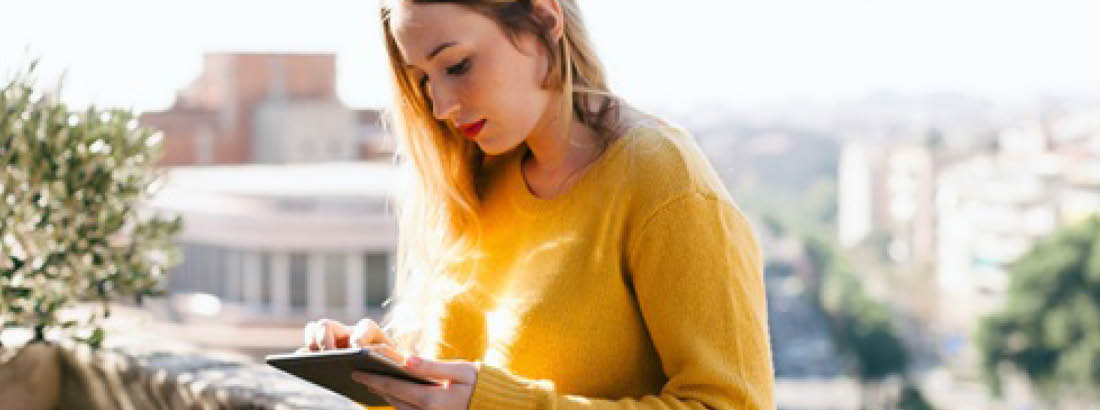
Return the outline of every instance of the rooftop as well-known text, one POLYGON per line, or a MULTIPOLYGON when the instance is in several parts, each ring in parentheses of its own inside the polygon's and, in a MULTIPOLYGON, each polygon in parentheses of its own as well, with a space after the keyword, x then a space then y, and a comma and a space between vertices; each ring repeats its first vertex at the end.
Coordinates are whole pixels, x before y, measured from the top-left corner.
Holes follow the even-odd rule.
POLYGON ((396 166, 388 161, 373 161, 369 162, 345 162, 195 166, 169 167, 165 179, 166 187, 177 190, 258 198, 332 198, 383 197, 390 194, 398 175, 396 166))

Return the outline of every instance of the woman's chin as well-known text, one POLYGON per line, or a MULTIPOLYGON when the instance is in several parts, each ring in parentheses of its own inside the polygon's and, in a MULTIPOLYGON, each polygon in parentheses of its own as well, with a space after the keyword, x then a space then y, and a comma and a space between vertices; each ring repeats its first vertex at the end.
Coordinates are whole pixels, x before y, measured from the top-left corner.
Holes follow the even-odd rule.
POLYGON ((498 155, 510 152, 516 148, 519 144, 504 144, 490 138, 480 138, 475 141, 484 154, 491 155, 498 155))

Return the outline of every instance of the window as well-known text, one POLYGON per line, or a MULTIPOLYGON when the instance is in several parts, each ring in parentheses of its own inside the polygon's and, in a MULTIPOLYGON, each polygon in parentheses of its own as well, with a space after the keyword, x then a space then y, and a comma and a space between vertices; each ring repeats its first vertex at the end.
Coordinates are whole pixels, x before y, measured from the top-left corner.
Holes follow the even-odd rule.
POLYGON ((260 293, 261 305, 266 308, 270 308, 272 301, 272 257, 270 252, 262 252, 260 255, 260 293))
POLYGON ((168 278, 168 290, 171 292, 185 292, 190 290, 190 281, 192 278, 191 268, 193 264, 193 255, 194 253, 192 245, 185 243, 180 243, 182 258, 181 264, 172 270, 168 278))
POLYGON ((228 298, 228 287, 227 250, 217 246, 211 246, 211 267, 210 272, 212 276, 213 284, 211 291, 212 294, 216 295, 219 299, 224 300, 228 298))
POLYGON ((367 307, 380 307, 383 302, 387 299, 389 292, 389 266, 388 255, 385 253, 369 253, 365 255, 366 279, 364 283, 366 287, 365 291, 367 307))
POLYGON ((196 251, 197 273, 196 271, 197 283, 193 291, 205 293, 213 293, 213 287, 212 272, 215 266, 213 262, 212 252, 210 247, 205 245, 196 245, 196 251))
POLYGON ((347 274, 346 259, 344 255, 338 254, 325 255, 324 271, 326 308, 331 311, 346 309, 347 304, 347 274))
POLYGON ((308 277, 308 259, 306 254, 300 253, 290 253, 289 273, 290 279, 290 307, 294 310, 303 310, 307 307, 308 289, 309 282, 308 277))
POLYGON ((245 283, 243 268, 243 253, 237 249, 227 250, 227 266, 225 273, 228 277, 228 285, 227 283, 228 293, 226 299, 233 302, 243 302, 243 295, 245 283))

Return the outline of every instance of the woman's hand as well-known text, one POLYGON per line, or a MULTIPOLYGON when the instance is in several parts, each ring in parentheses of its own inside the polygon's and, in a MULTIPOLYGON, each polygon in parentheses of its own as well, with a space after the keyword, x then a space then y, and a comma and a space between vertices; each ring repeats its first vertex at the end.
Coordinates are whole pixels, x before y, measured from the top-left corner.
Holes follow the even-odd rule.
POLYGON ((475 363, 460 361, 439 361, 411 356, 405 362, 405 368, 411 373, 442 382, 440 385, 423 385, 389 377, 361 372, 354 372, 352 378, 383 397, 398 410, 467 410, 478 375, 478 368, 475 363))
POLYGON ((307 323, 303 330, 304 346, 297 352, 320 351, 324 350, 362 347, 384 355, 396 363, 405 363, 404 355, 398 352, 395 344, 373 320, 363 318, 353 327, 349 327, 335 320, 323 319, 307 323))

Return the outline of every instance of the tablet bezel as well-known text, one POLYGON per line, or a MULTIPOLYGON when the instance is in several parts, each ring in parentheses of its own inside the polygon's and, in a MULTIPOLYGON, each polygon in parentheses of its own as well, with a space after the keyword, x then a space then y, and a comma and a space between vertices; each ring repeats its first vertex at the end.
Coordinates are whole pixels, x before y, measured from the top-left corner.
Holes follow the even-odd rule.
POLYGON ((418 384, 433 385, 439 383, 412 374, 388 358, 367 348, 351 348, 309 352, 269 355, 264 358, 266 363, 285 372, 346 397, 351 400, 368 405, 390 405, 385 400, 351 378, 353 370, 392 377, 418 384))

